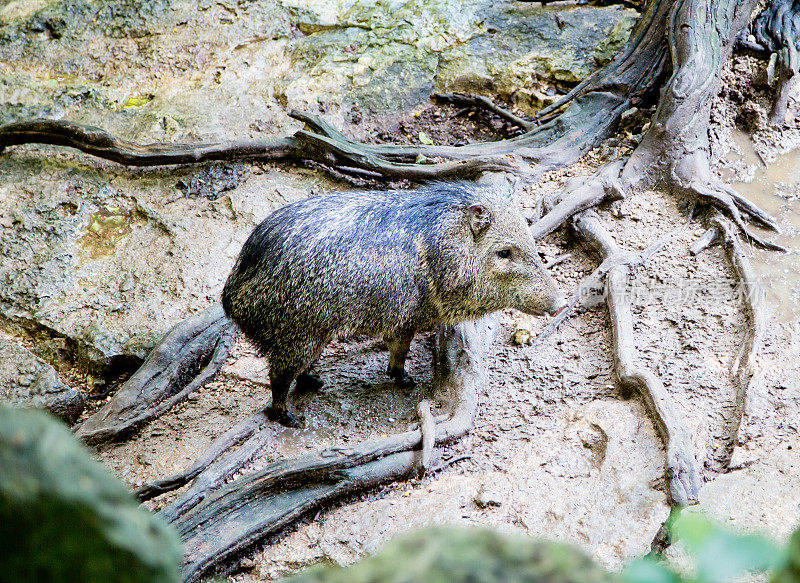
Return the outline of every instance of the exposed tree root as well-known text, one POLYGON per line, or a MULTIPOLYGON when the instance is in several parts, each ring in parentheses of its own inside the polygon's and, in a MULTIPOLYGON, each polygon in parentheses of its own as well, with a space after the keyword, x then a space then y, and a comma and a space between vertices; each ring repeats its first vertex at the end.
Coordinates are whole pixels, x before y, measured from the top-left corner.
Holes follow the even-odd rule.
MULTIPOLYGON (((290 523, 308 510, 336 497, 406 475, 421 465, 425 447, 419 452, 412 451, 424 441, 425 430, 417 429, 385 438, 367 441, 353 447, 329 449, 295 459, 272 464, 262 470, 244 476, 215 490, 210 489, 192 495, 192 504, 185 504, 185 494, 160 512, 178 528, 186 550, 184 574, 185 581, 197 581, 204 572, 230 555, 290 523)), ((494 329, 493 316, 477 321, 441 328, 436 337, 434 383, 438 391, 444 391, 453 396, 453 407, 449 417, 435 426, 435 444, 443 444, 468 432, 473 425, 477 402, 477 388, 485 380, 484 350, 493 341, 494 329)))
MULTIPOLYGON (((588 178, 577 178, 553 199, 546 204, 547 213, 531 226, 530 231, 535 240, 541 239, 558 228, 570 218, 603 202, 625 198, 625 194, 617 178, 626 161, 620 160, 603 166, 596 174, 588 178)), ((670 233, 639 254, 624 254, 605 258, 599 266, 588 276, 584 278, 559 314, 555 316, 533 341, 534 345, 541 342, 555 332, 558 328, 587 297, 601 295, 605 287, 604 280, 610 269, 622 261, 632 268, 643 263, 656 253, 667 243, 674 233, 670 233)))
POLYGON ((676 0, 667 29, 672 55, 673 73, 665 85, 649 130, 622 170, 622 184, 624 188, 651 188, 662 181, 675 193, 718 208, 730 216, 736 225, 749 240, 765 248, 779 250, 784 249, 747 230, 743 216, 760 225, 778 231, 777 224, 770 216, 712 175, 709 162, 708 128, 711 99, 718 93, 721 67, 730 55, 736 34, 743 29, 757 2, 753 0, 738 2, 695 0, 676 0))
POLYGON ((671 500, 678 505, 696 504, 701 482, 690 434, 675 412, 663 383, 652 373, 636 367, 632 317, 627 293, 627 284, 632 268, 650 258, 670 240, 674 233, 669 234, 640 253, 636 254, 624 251, 618 247, 595 212, 587 209, 607 199, 622 198, 624 194, 617 180, 623 161, 605 166, 593 176, 578 185, 559 194, 551 210, 531 227, 534 238, 540 238, 551 232, 573 215, 576 232, 600 253, 603 261, 581 284, 562 310, 535 339, 533 343, 538 343, 555 331, 577 305, 588 295, 597 295, 604 290, 612 322, 615 368, 620 385, 627 392, 638 390, 653 419, 666 448, 666 472, 671 500))
POLYGON ((0 126, 0 153, 8 146, 38 143, 72 147, 97 157, 132 166, 151 166, 201 163, 218 160, 230 161, 244 159, 281 160, 314 160, 344 171, 373 171, 373 176, 422 180, 434 178, 471 177, 485 171, 517 171, 518 167, 507 153, 489 157, 477 155, 440 163, 414 164, 390 161, 355 147, 356 143, 300 130, 292 137, 271 140, 226 142, 207 144, 156 144, 142 145, 120 139, 99 128, 58 120, 37 119, 0 126))
POLYGON ((747 394, 756 374, 755 359, 762 346, 766 320, 764 310, 764 291, 758 283, 758 279, 737 235, 736 227, 723 217, 716 217, 712 221, 718 229, 729 260, 736 275, 746 321, 744 340, 732 364, 732 372, 734 376, 736 389, 733 406, 726 421, 722 439, 722 447, 718 448, 719 454, 714 458, 721 469, 726 469, 729 465, 734 448, 738 442, 739 431, 747 400, 747 394))
POLYGON ((596 206, 602 202, 624 198, 623 192, 618 179, 625 162, 621 160, 603 166, 596 174, 588 179, 582 179, 580 185, 571 189, 567 188, 570 193, 566 196, 562 195, 545 209, 547 213, 531 227, 531 233, 534 239, 540 239, 554 231, 572 216, 583 210, 596 206))
POLYGON ((215 304, 203 312, 180 323, 167 333, 141 366, 123 385, 109 402, 75 429, 76 435, 88 443, 96 443, 127 435, 141 425, 168 410, 206 382, 222 366, 228 355, 230 346, 235 336, 235 326, 224 314, 220 304, 215 304))
MULTIPOLYGON (((701 482, 690 434, 681 422, 672 405, 670 397, 663 384, 654 374, 637 366, 635 362, 635 346, 633 324, 627 287, 630 274, 630 262, 622 260, 616 262, 605 275, 606 295, 612 326, 614 355, 616 374, 621 386, 628 391, 636 390, 641 396, 654 421, 666 447, 666 476, 669 483, 670 497, 675 504, 684 505, 696 503, 701 482)), ((580 236, 599 251, 605 260, 616 257, 623 257, 628 254, 618 247, 594 211, 586 211, 575 219, 575 227, 580 236)))
POLYGON ((792 0, 772 0, 739 36, 737 40, 739 46, 764 56, 769 56, 770 62, 768 70, 770 85, 776 80, 778 86, 769 119, 771 125, 782 125, 786 120, 786 114, 790 97, 799 80, 800 60, 797 53, 800 48, 800 4, 792 0))
POLYGON ((420 419, 421 445, 420 470, 423 474, 431 472, 434 468, 432 463, 435 444, 436 433, 435 422, 431 410, 430 403, 424 399, 418 404, 417 411, 420 419))
MULTIPOLYGON (((145 485, 136 491, 137 496, 142 502, 181 487, 204 472, 208 476, 221 476, 218 478, 212 477, 203 481, 212 483, 211 487, 203 484, 203 488, 212 487, 219 484, 229 473, 225 471, 214 471, 220 468, 211 469, 212 464, 233 448, 249 441, 253 435, 258 433, 269 421, 263 411, 259 411, 255 415, 231 428, 215 440, 191 466, 179 474, 145 485)), ((256 451, 254 444, 242 446, 244 451, 256 451)), ((244 460, 243 465, 250 460, 244 460)))
POLYGON ((712 245, 713 245, 719 234, 717 227, 713 227, 708 229, 690 247, 690 253, 693 257, 697 255, 712 245))
POLYGON ((217 160, 236 160, 244 158, 276 159, 291 158, 297 146, 288 138, 266 141, 244 141, 207 144, 156 144, 142 145, 117 138, 102 129, 61 120, 35 119, 0 126, 0 153, 8 146, 38 143, 72 147, 97 157, 130 166, 152 166, 182 164, 194 164, 217 160))
POLYGON ((670 233, 638 254, 628 253, 613 255, 604 259, 598 267, 581 281, 573 295, 568 299, 565 306, 532 341, 534 345, 542 342, 558 329, 562 323, 568 319, 576 308, 588 297, 601 297, 605 292, 605 279, 612 268, 620 264, 624 264, 630 268, 643 264, 664 247, 677 231, 677 230, 670 233))
POLYGON ((800 68, 800 58, 793 39, 788 39, 787 44, 776 54, 775 65, 778 87, 769 118, 769 124, 774 125, 781 125, 785 123, 790 98, 798 84, 800 68))
POLYGON ((524 130, 533 130, 538 124, 528 119, 523 118, 506 109, 495 104, 492 100, 487 97, 472 94, 454 93, 446 94, 433 94, 431 97, 439 102, 483 109, 496 115, 516 126, 524 130))
POLYGON ((712 177, 702 180, 696 174, 689 184, 683 184, 676 174, 672 185, 674 190, 678 190, 694 199, 706 200, 716 207, 726 211, 742 234, 755 244, 766 249, 784 252, 786 249, 763 238, 749 230, 746 225, 741 213, 745 213, 755 222, 775 231, 779 231, 777 224, 774 220, 727 185, 712 177))

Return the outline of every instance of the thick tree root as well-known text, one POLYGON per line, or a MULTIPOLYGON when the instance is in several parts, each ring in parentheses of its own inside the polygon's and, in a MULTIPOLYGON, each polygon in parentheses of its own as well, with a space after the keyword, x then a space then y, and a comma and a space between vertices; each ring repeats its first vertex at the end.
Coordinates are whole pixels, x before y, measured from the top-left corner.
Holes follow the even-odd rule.
POLYGON ((131 166, 152 166, 182 164, 195 164, 218 160, 231 161, 245 158, 280 159, 294 157, 297 145, 289 138, 266 141, 246 141, 205 144, 156 144, 142 145, 117 138, 102 129, 61 120, 35 119, 0 126, 0 153, 8 146, 39 143, 71 147, 100 158, 131 166))
POLYGON ((606 257, 594 271, 582 280, 573 294, 567 301, 565 306, 558 315, 551 319, 547 326, 536 336, 532 343, 534 345, 541 343, 558 329, 563 322, 567 320, 575 309, 583 303, 586 298, 602 296, 606 290, 605 280, 612 268, 622 264, 632 269, 639 265, 643 264, 664 247, 681 228, 670 233, 638 254, 628 253, 623 253, 606 257))
POLYGON ((170 409, 213 376, 226 359, 235 334, 235 325, 225 316, 220 304, 215 304, 203 312, 180 323, 167 333, 141 366, 123 385, 110 401, 76 428, 76 435, 88 443, 95 443, 121 437, 128 434, 143 424, 170 409))
POLYGON ((771 86, 775 80, 778 86, 769 119, 771 124, 778 125, 785 123, 789 100, 798 83, 800 66, 798 55, 800 48, 800 4, 792 0, 772 0, 766 7, 737 38, 738 46, 769 58, 768 76, 771 86))
POLYGON ((660 250, 675 234, 670 233, 637 255, 619 248, 595 212, 587 209, 607 199, 622 198, 625 194, 617 179, 623 161, 606 166, 577 186, 559 194, 550 211, 530 228, 535 238, 540 238, 551 232, 570 217, 574 217, 573 224, 578 234, 600 253, 603 262, 581 284, 562 310, 536 338, 533 343, 540 342, 555 331, 577 305, 588 295, 597 295, 604 290, 612 324, 615 367, 620 386, 627 392, 638 390, 653 419, 666 448, 666 475, 669 485, 670 498, 676 505, 696 504, 701 482, 690 434, 677 415, 663 383, 652 373, 636 367, 632 317, 626 288, 632 268, 644 262, 660 250))
POLYGON ((776 251, 785 252, 785 248, 769 241, 757 235, 748 229, 742 216, 743 211, 754 221, 777 232, 780 230, 776 222, 768 215, 734 190, 715 178, 711 178, 705 181, 695 180, 688 184, 681 185, 679 179, 673 183, 673 187, 678 186, 683 193, 695 199, 708 202, 726 212, 731 218, 741 233, 753 243, 765 249, 776 251))
MULTIPOLYGON (((417 429, 385 438, 367 441, 352 447, 328 449, 293 460, 278 462, 217 489, 204 491, 204 496, 193 495, 193 505, 184 504, 183 496, 160 512, 178 528, 186 550, 184 574, 185 581, 196 581, 211 567, 237 551, 289 524, 305 512, 333 498, 407 475, 420 465, 422 456, 412 450, 420 446, 425 430, 417 429)), ((485 381, 484 350, 492 342, 495 325, 492 316, 473 322, 441 328, 436 337, 434 383, 438 391, 443 390, 455 397, 450 417, 435 426, 435 444, 439 445, 459 437, 471 429, 476 411, 478 386, 485 381)))
POLYGON ((421 441, 420 472, 423 474, 430 473, 433 469, 433 462, 432 464, 436 435, 435 421, 431 411, 430 403, 424 399, 418 405, 417 410, 420 420, 421 441))
POLYGON ((579 212, 594 207, 605 201, 622 199, 624 195, 618 179, 625 162, 621 160, 605 165, 595 175, 585 180, 577 187, 569 190, 568 196, 560 196, 557 202, 549 208, 544 216, 531 226, 530 230, 533 237, 538 240, 553 232, 571 217, 579 212))
POLYGON ((711 101, 718 91, 722 65, 731 54, 734 38, 746 26, 757 0, 747 0, 735 3, 721 0, 676 0, 667 27, 673 63, 673 74, 665 85, 649 130, 626 164, 621 181, 624 188, 651 188, 663 182, 677 194, 714 206, 726 213, 749 240, 767 249, 784 250, 748 230, 743 215, 755 223, 777 231, 777 223, 755 205, 713 176, 709 163, 708 129, 711 101))
POLYGON ((721 469, 726 469, 729 465, 734 448, 738 443, 739 430, 745 409, 748 389, 753 382, 756 372, 755 358, 762 346, 766 320, 764 310, 764 291, 758 283, 758 279, 737 235, 736 227, 723 217, 718 217, 712 220, 718 229, 727 255, 739 282, 739 291, 741 295, 743 309, 746 319, 745 338, 733 362, 732 367, 736 389, 733 406, 726 422, 722 439, 722 447, 717 450, 719 454, 714 458, 721 469))
POLYGON ((769 118, 769 123, 776 126, 784 124, 786 121, 789 102, 800 80, 800 57, 792 39, 776 54, 775 65, 778 87, 769 118))
POLYGON ((355 166, 383 173, 390 178, 399 167, 414 173, 413 177, 426 179, 468 175, 458 167, 471 171, 471 167, 463 165, 474 159, 482 163, 481 170, 512 171, 521 172, 526 180, 534 180, 545 171, 572 163, 612 133, 624 111, 631 106, 627 97, 608 92, 595 92, 579 98, 558 118, 511 139, 494 142, 479 143, 462 146, 367 144, 352 141, 325 121, 315 116, 292 111, 291 116, 306 123, 312 131, 301 131, 295 136, 313 142, 315 146, 329 152, 338 168, 355 166), (430 164, 433 159, 450 161, 430 164))
MULTIPOLYGON (((607 302, 612 325, 614 357, 617 377, 622 388, 628 391, 638 391, 655 422, 656 427, 664 442, 666 449, 666 475, 669 485, 670 497, 675 504, 684 505, 696 503, 701 483, 700 476, 690 434, 681 422, 672 405, 670 397, 663 384, 654 374, 635 365, 635 346, 633 324, 627 290, 630 273, 630 261, 618 260, 608 271, 605 278, 607 302)), ((586 211, 577 217, 574 224, 577 231, 586 241, 600 252, 604 260, 627 255, 616 244, 594 211, 586 211)))
POLYGON ((737 45, 742 48, 765 55, 776 53, 790 40, 797 41, 800 30, 800 6, 793 0, 771 0, 767 5, 738 36, 737 45))
MULTIPOLYGON (((607 201, 624 199, 625 194, 619 181, 619 175, 626 162, 623 159, 604 166, 594 175, 586 179, 575 179, 578 185, 568 186, 553 200, 546 203, 547 213, 531 226, 530 231, 534 239, 541 239, 558 228, 575 215, 607 201)), ((610 269, 622 261, 632 268, 646 261, 661 249, 673 236, 674 232, 668 234, 639 254, 622 254, 606 258, 590 275, 583 279, 564 307, 534 339, 533 344, 538 344, 555 332, 558 328, 587 297, 601 295, 605 287, 604 281, 610 269)))
MULTIPOLYGON (((238 424, 216 439, 191 466, 179 474, 140 487, 135 493, 142 502, 181 487, 197 477, 202 473, 212 476, 219 476, 221 477, 203 480, 203 487, 214 487, 220 483, 230 473, 225 471, 213 471, 218 468, 211 468, 215 461, 220 458, 230 450, 244 443, 243 450, 252 451, 256 449, 253 445, 248 443, 252 436, 260 431, 269 421, 265 413, 260 411, 248 419, 238 424)), ((244 461, 243 466, 249 459, 244 461)))
POLYGON ((517 171, 518 167, 508 153, 487 157, 477 155, 435 164, 422 164, 394 162, 377 155, 363 152, 347 139, 342 140, 300 130, 293 137, 259 141, 240 141, 206 144, 156 144, 142 145, 120 139, 99 128, 58 120, 37 119, 0 126, 0 153, 8 146, 37 143, 72 147, 97 157, 130 166, 153 166, 183 164, 196 164, 218 160, 230 161, 244 159, 281 160, 312 160, 346 171, 370 171, 383 178, 403 178, 421 180, 434 178, 471 177, 485 171, 517 171))

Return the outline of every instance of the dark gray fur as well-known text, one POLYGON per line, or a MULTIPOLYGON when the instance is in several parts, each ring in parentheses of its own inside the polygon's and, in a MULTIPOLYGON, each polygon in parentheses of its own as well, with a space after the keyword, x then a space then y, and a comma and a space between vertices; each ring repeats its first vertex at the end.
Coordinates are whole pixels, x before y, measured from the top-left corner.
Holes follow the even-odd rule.
POLYGON ((329 341, 358 334, 385 337, 390 353, 389 374, 400 384, 414 383, 404 371, 405 358, 414 333, 437 324, 466 321, 509 306, 534 314, 556 311, 564 302, 544 268, 520 210, 507 196, 471 184, 439 183, 411 191, 337 192, 289 204, 267 217, 249 236, 221 294, 225 311, 269 358, 273 403, 268 410, 270 417, 290 426, 299 424, 286 401, 292 381, 310 382, 306 370, 329 341), (511 258, 500 258, 497 252, 511 249, 511 258))

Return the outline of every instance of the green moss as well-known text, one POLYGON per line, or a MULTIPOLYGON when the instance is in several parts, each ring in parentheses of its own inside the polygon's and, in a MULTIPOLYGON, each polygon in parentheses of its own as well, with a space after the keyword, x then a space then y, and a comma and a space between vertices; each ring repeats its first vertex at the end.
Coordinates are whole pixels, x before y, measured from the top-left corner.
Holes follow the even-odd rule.
POLYGON ((598 566, 584 553, 568 545, 531 539, 527 537, 504 535, 485 528, 440 527, 425 528, 390 542, 377 554, 347 568, 332 566, 318 566, 290 579, 291 583, 408 583, 422 581, 429 583, 466 583, 470 582, 493 583, 507 582, 544 583, 608 583, 620 580, 598 566))
POLYGON ((109 254, 120 240, 131 232, 131 212, 118 207, 109 205, 90 215, 90 220, 86 233, 80 240, 81 245, 94 258, 109 254))
POLYGON ((182 554, 180 543, 173 529, 141 508, 122 483, 92 457, 65 426, 43 413, 0 406, 0 539, 6 542, 0 546, 0 581, 31 581, 101 583, 171 583, 179 581, 179 566, 182 554))

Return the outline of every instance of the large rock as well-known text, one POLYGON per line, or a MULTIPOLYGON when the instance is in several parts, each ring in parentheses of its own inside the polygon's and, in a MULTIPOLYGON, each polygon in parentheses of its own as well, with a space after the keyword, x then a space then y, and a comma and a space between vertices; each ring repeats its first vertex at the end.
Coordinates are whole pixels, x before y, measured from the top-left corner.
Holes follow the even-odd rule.
POLYGON ((169 583, 178 581, 182 551, 177 535, 173 529, 141 508, 126 488, 87 452, 64 426, 40 412, 20 410, 0 405, 0 541, 0 581, 30 581, 98 583, 116 582, 169 583))
POLYGON ((290 108, 320 112, 339 124, 349 124, 351 108, 358 107, 370 116, 398 113, 428 101, 431 91, 476 90, 500 94, 524 107, 535 107, 556 97, 553 86, 563 89, 579 81, 608 60, 625 42, 638 13, 623 7, 545 6, 533 3, 439 0, 343 3, 294 1, 246 3, 234 9, 210 0, 147 2, 146 9, 129 0, 117 0, 99 10, 91 0, 41 0, 29 3, 12 2, 0 11, 0 59, 15 64, 9 72, 0 71, 0 122, 38 115, 65 117, 107 127, 130 138, 177 139, 202 137, 209 139, 296 127, 286 114, 290 108), (45 76, 33 65, 43 59, 52 65, 45 76))
POLYGON ((388 3, 357 3, 342 13, 310 12, 297 25, 310 35, 293 42, 287 53, 299 68, 277 87, 276 94, 289 106, 307 109, 322 103, 321 94, 334 104, 333 112, 341 115, 354 106, 378 115, 401 110, 426 102, 432 90, 439 92, 462 91, 497 94, 523 107, 535 109, 557 97, 554 87, 565 88, 581 80, 609 59, 626 41, 637 16, 634 10, 616 7, 541 6, 537 4, 495 3, 478 0, 463 2, 429 0, 424 2, 388 3))
POLYGON ((437 75, 436 90, 441 92, 462 91, 494 94, 522 109, 532 113, 560 97, 557 90, 562 92, 583 79, 600 66, 608 62, 625 44, 638 15, 634 10, 613 6, 603 8, 584 6, 542 6, 535 3, 510 2, 479 9, 481 31, 463 43, 442 54, 437 75))
POLYGON ((31 407, 47 409, 68 423, 73 423, 84 409, 84 401, 80 392, 63 384, 59 379, 54 368, 15 342, 10 337, 0 333, 0 388, 0 402, 17 407, 31 407))
POLYGON ((521 581, 528 583, 610 583, 621 579, 599 567, 585 554, 570 546, 551 542, 534 540, 528 537, 504 535, 485 528, 428 527, 391 541, 379 553, 347 568, 332 566, 317 567, 290 579, 291 583, 398 583, 410 581, 425 581, 429 583, 463 583, 476 582, 487 583, 521 581))

